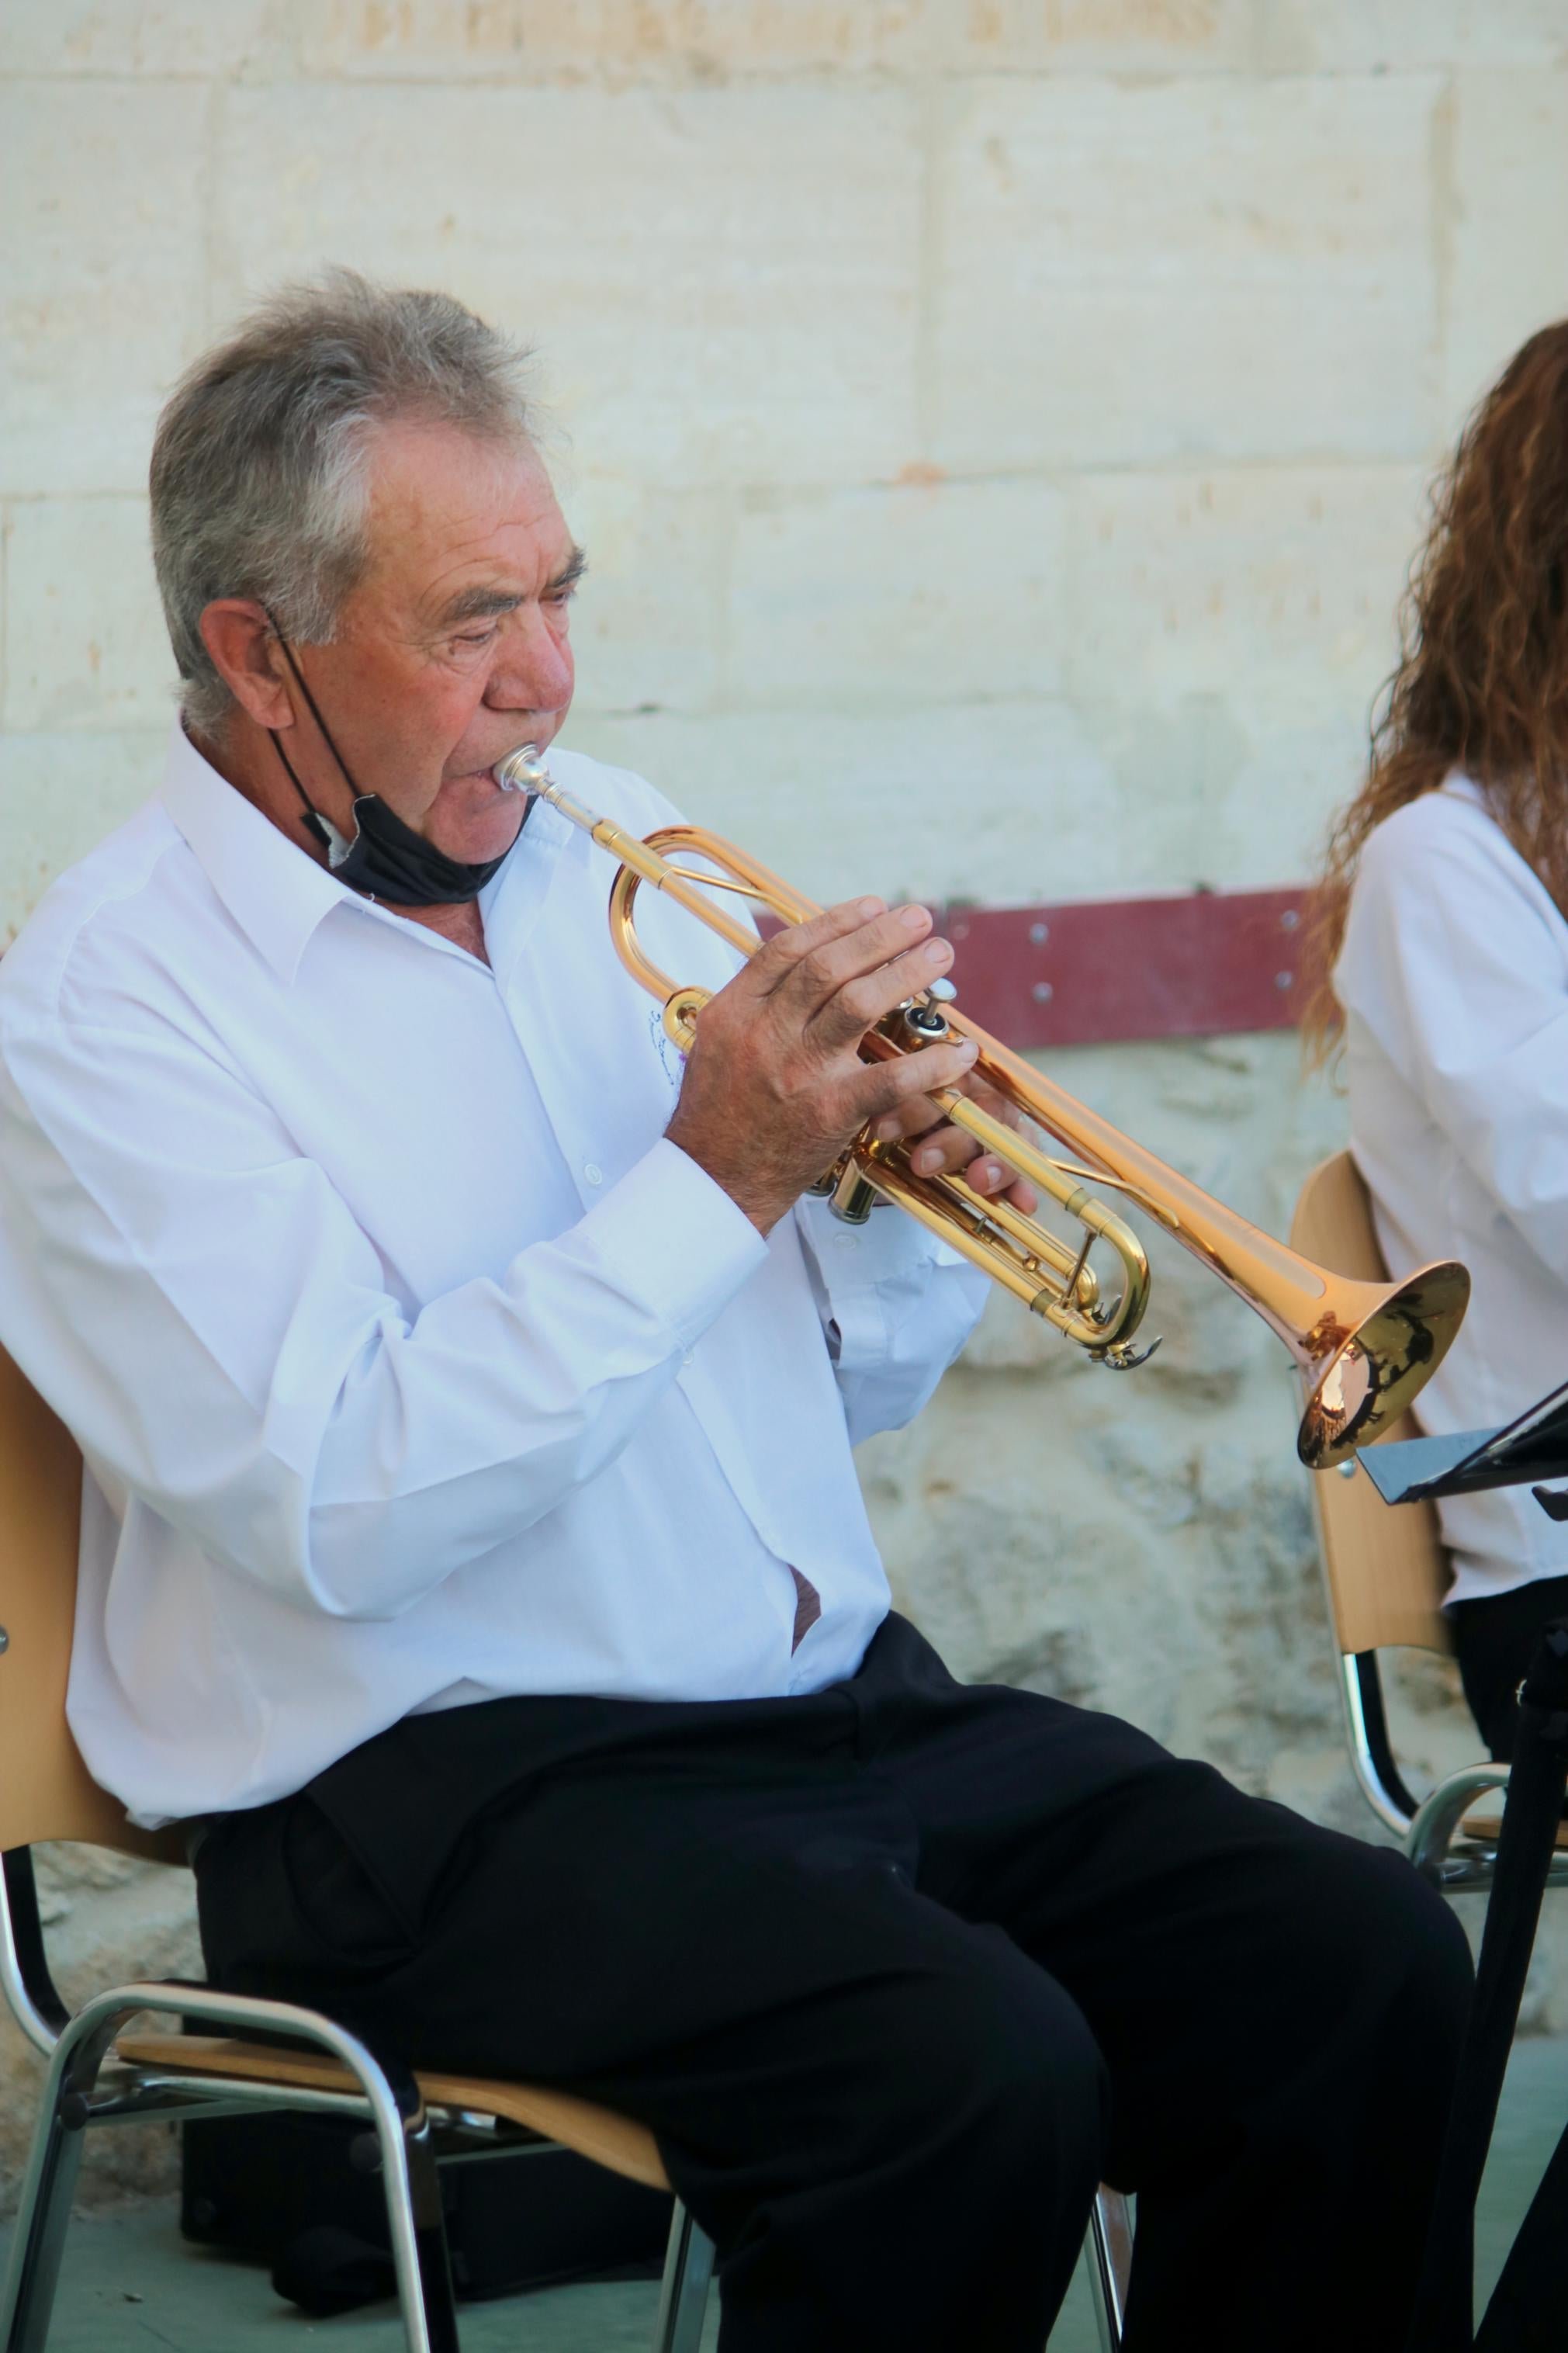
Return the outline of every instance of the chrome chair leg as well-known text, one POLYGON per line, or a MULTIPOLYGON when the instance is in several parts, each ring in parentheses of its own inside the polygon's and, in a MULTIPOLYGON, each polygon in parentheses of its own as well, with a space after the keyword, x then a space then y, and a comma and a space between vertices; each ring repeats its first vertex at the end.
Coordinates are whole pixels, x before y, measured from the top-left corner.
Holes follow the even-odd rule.
POLYGON ((1123 2336, 1132 2245, 1131 2219, 1126 2198, 1108 2185, 1100 2184, 1093 2203, 1083 2251, 1102 2353, 1120 2353, 1123 2336))
POLYGON ((675 2201, 654 2341, 654 2353, 698 2353, 715 2257, 712 2242, 694 2221, 680 2200, 675 2201))
POLYGON ((41 2353, 47 2337, 72 2200, 85 2137, 83 2128, 68 2125, 61 2109, 77 2095, 63 2080, 52 2080, 33 2139, 15 2227, 0 2311, 0 2344, 6 2353, 41 2353))
POLYGON ((390 2231, 395 2243, 402 2234, 403 2217, 395 2211, 395 2203, 406 2203, 406 2221, 416 2252, 417 2276, 413 2282, 399 2274, 399 2299, 410 2353, 460 2353, 457 2313, 440 2184, 428 2119, 423 2113, 405 2129, 404 2139, 405 2168, 396 2175, 383 2167, 390 2231), (418 2301, 423 2335, 417 2330, 416 2315, 410 2309, 410 2288, 418 2301))
POLYGON ((0 2307, 0 2353, 43 2353, 84 2129, 92 2120, 92 2094, 105 2055, 126 2020, 148 2010, 300 2039, 326 2050, 358 2080, 354 2096, 317 2092, 304 2102, 285 2089, 263 2102, 269 2109, 301 2105, 369 2113, 381 2164, 397 2289, 408 2353, 459 2353, 438 2179, 424 2112, 404 2116, 384 2071, 364 2046, 334 2021, 289 2004, 223 1993, 212 1988, 152 1982, 109 1989, 88 2001, 67 2023, 54 2045, 0 2307))
POLYGON ((1406 1828, 1405 1851, 1414 1867, 1436 1884, 1442 1885, 1448 1846, 1464 1816, 1479 1798, 1508 1787, 1509 1767, 1493 1763, 1464 1768, 1450 1774, 1427 1796, 1406 1828))

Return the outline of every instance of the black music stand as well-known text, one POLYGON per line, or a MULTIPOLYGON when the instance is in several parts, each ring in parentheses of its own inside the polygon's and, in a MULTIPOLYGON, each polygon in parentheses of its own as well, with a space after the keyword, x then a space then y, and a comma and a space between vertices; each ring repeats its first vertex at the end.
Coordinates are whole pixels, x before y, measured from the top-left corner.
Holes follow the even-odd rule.
MULTIPOLYGON (((1455 2090, 1408 2353, 1542 2353, 1563 2343, 1563 2246, 1568 2225, 1568 2128, 1563 2134, 1513 2244, 1478 2332, 1472 2324, 1474 2215, 1568 1783, 1568 1618, 1548 1624, 1521 1691, 1517 1745, 1510 1769, 1469 2023, 1455 2090)), ((1568 1519, 1568 1384, 1497 1429, 1371 1446, 1356 1457, 1386 1503, 1410 1502, 1528 1482, 1552 1519, 1568 1519)))
POLYGON ((1541 1506, 1555 1520, 1568 1519, 1568 1490, 1552 1493, 1545 1482, 1568 1479, 1568 1384, 1563 1385, 1508 1423, 1489 1429, 1383 1443, 1359 1451, 1356 1458, 1386 1504, 1443 1498, 1502 1486, 1532 1483, 1541 1506))

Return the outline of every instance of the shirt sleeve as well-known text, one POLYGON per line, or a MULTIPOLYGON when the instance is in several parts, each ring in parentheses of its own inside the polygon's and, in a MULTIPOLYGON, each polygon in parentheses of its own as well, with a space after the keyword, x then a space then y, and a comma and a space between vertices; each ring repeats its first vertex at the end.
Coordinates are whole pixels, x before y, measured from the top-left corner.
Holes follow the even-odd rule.
POLYGON ((28 1377, 68 1420, 89 1461, 223 1560, 303 1607, 350 1620, 395 1617, 453 1572, 543 1515, 616 1456, 692 1345, 765 1256, 765 1243, 731 1199, 679 1148, 662 1139, 573 1228, 520 1251, 498 1280, 472 1280, 408 1315, 390 1291, 377 1251, 343 1199, 240 1077, 173 1029, 29 1029, 13 1023, 0 1071, 0 1264, 7 1344, 28 1377))
POLYGON ((918 1414, 973 1329, 990 1290, 990 1279, 912 1218, 891 1206, 875 1209, 864 1226, 850 1226, 834 1217, 826 1200, 807 1195, 794 1210, 853 1445, 879 1431, 902 1427, 918 1414))
POLYGON ((1568 983, 1561 941, 1527 870, 1484 815, 1466 810, 1440 838, 1415 840, 1389 824, 1367 844, 1334 980, 1347 1014, 1363 1021, 1480 1186, 1558 1278, 1568 1281, 1568 983))

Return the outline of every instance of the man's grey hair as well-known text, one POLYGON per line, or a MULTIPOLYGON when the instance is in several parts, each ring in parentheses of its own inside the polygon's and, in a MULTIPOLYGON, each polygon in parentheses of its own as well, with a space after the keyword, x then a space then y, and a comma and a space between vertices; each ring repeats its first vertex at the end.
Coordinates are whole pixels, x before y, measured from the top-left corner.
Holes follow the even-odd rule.
POLYGON ((383 288, 347 269, 332 269, 315 281, 283 287, 247 318, 231 339, 196 362, 178 385, 159 419, 151 467, 152 536, 157 580, 180 677, 180 702, 193 732, 210 734, 222 726, 234 700, 201 639, 200 614, 215 599, 237 596, 263 602, 291 642, 330 642, 343 599, 363 575, 368 554, 366 444, 374 426, 396 417, 451 423, 485 438, 532 444, 536 421, 523 385, 528 355, 447 294, 383 288))

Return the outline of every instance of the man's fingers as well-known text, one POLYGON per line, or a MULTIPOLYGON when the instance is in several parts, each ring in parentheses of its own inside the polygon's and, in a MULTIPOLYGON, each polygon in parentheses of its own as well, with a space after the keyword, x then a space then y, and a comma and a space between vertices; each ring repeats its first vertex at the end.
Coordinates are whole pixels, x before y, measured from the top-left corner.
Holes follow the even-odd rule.
POLYGON ((887 913, 885 901, 874 896, 838 903, 824 910, 805 923, 784 925, 753 954, 737 978, 755 996, 770 996, 814 955, 887 913))
MULTIPOLYGON (((924 1176, 961 1170, 971 1188, 987 1197, 1005 1198, 1023 1214, 1032 1216, 1039 1205, 1036 1189, 1004 1159, 980 1146, 974 1138, 954 1121, 944 1119, 930 1092, 922 1091, 906 1098, 873 1123, 873 1133, 879 1141, 910 1140, 909 1164, 915 1174, 924 1176)), ((995 1088, 969 1072, 954 1091, 1005 1125, 1017 1130, 1021 1123, 1017 1107, 995 1088)))
POLYGON ((1039 1206, 1037 1192, 1027 1180, 1017 1176, 1011 1166, 988 1155, 980 1156, 961 1166, 959 1172, 973 1190, 985 1197, 1005 1198, 1024 1216, 1033 1217, 1039 1206))
POLYGON ((955 1124, 938 1124, 925 1133, 918 1143, 911 1145, 909 1155, 910 1165, 918 1175, 925 1176, 962 1167, 980 1155, 981 1148, 966 1132, 955 1124))
MULTIPOLYGON (((921 996, 952 965, 952 951, 946 940, 928 940, 848 976, 819 1003, 808 1024, 813 1040, 830 1052, 858 1043, 870 1029, 909 998, 921 996)), ((857 950, 859 940, 883 928, 879 924, 836 945, 832 953, 835 959, 857 950)))
POLYGON ((908 905, 883 912, 860 923, 814 937, 815 926, 795 928, 777 966, 770 987, 779 1008, 802 1027, 814 1022, 847 986, 867 983, 858 1004, 868 1008, 875 997, 876 1010, 867 1010, 857 1031, 850 1013, 837 1026, 843 1036, 858 1035, 900 998, 877 990, 877 977, 900 959, 905 959, 904 996, 922 988, 951 962, 952 951, 947 945, 922 964, 922 944, 932 918, 924 907, 908 905))
POLYGON ((949 1124, 931 1128, 909 1153, 910 1166, 917 1176, 926 1176, 947 1172, 960 1172, 973 1190, 989 1197, 1005 1196, 1024 1214, 1032 1215, 1038 1203, 1034 1188, 1003 1160, 993 1154, 981 1151, 973 1137, 957 1125, 949 1124))
POLYGON ((943 1115, 931 1096, 922 1092, 911 1097, 876 1122, 873 1132, 878 1141, 890 1142, 922 1134, 938 1124, 943 1115))
POLYGON ((842 938, 887 915, 886 902, 877 896, 837 902, 801 924, 785 924, 752 957, 750 969, 773 989, 810 959, 842 938))
POLYGON ((854 1075, 845 1081, 844 1102, 858 1113, 859 1125, 877 1121, 917 1092, 955 1087, 973 1066, 977 1049, 968 1040, 928 1047, 919 1051, 858 1066, 854 1075))
MULTIPOLYGON (((938 1106, 928 1095, 916 1095, 878 1122, 876 1129, 877 1139, 887 1142, 922 1134, 942 1118, 938 1106)), ((1013 1103, 990 1085, 975 1081, 973 1076, 963 1084, 962 1092, 982 1111, 1016 1129, 1020 1123, 1020 1114, 1013 1103)))

